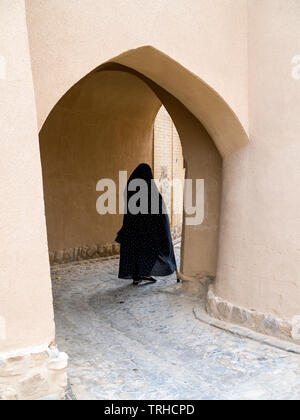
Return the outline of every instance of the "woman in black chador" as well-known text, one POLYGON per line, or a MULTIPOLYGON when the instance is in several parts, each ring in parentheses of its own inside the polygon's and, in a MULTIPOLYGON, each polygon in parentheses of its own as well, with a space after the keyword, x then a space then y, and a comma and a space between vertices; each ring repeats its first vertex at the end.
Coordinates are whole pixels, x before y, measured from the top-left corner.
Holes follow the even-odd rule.
POLYGON ((149 165, 143 163, 138 166, 129 178, 125 192, 125 200, 127 204, 122 228, 118 233, 116 240, 121 246, 120 257, 119 278, 126 279, 133 279, 133 284, 136 285, 143 280, 156 281, 152 276, 167 276, 175 272, 177 268, 170 229, 169 219, 164 201, 162 197, 154 183, 152 171, 149 165), (146 192, 145 188, 140 188, 136 186, 134 182, 130 185, 133 180, 141 180, 145 181, 148 187, 146 192), (139 211, 132 209, 132 203, 136 198, 132 197, 138 193, 140 198, 136 203, 139 211))

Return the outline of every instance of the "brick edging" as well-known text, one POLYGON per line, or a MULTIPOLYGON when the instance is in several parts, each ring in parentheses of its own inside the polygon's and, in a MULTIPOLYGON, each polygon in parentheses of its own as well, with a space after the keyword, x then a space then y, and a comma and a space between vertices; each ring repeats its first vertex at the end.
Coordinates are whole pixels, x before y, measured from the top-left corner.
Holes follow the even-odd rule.
POLYGON ((84 246, 55 251, 49 251, 49 259, 51 265, 56 265, 92 259, 103 257, 107 257, 117 255, 120 253, 120 245, 117 243, 108 243, 106 244, 100 245, 84 246))
POLYGON ((296 316, 291 320, 283 320, 271 314, 267 314, 235 305, 215 295, 214 285, 210 283, 208 290, 206 304, 206 309, 209 315, 217 319, 248 328, 256 332, 286 340, 300 345, 300 317, 296 316))

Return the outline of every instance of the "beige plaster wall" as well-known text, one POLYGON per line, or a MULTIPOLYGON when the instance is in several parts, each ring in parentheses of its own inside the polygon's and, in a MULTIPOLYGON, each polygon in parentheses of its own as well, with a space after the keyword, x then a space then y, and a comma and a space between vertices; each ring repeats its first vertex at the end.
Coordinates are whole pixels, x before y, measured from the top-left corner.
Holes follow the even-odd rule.
POLYGON ((119 171, 127 171, 129 175, 139 163, 146 162, 152 165, 153 157, 153 126, 156 114, 162 103, 146 84, 135 76, 122 72, 101 71, 91 75, 76 86, 59 102, 52 112, 41 130, 40 137, 49 247, 50 251, 109 243, 113 243, 117 233, 122 224, 123 215, 100 215, 96 210, 96 200, 102 193, 96 191, 97 182, 103 178, 113 179, 119 189, 119 171))
POLYGON ((48 345, 54 338, 54 327, 51 288, 48 259, 41 170, 36 114, 27 34, 24 2, 19 0, 0 0, 0 54, 5 62, 6 71, 2 73, 0 80, 0 141, 1 145, 0 162, 0 240, 1 244, 0 261, 0 354, 20 348, 44 345, 48 345))
POLYGON ((300 81, 292 78, 292 57, 300 54, 300 3, 296 0, 250 0, 249 5, 249 41, 250 133, 250 143, 248 147, 225 160, 222 226, 220 242, 220 255, 216 290, 216 294, 236 305, 290 319, 300 314, 300 219, 299 215, 300 167, 300 81))

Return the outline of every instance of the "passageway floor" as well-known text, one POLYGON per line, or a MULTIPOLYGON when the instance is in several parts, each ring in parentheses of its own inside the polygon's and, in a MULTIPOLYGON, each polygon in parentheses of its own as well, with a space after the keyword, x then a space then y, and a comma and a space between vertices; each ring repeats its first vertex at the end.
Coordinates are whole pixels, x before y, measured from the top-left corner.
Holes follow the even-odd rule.
POLYGON ((186 294, 182 285, 177 285, 174 276, 159 280, 156 284, 133 286, 130 281, 118 280, 118 258, 103 258, 53 267, 52 272, 57 342, 60 351, 64 351, 70 356, 68 373, 73 392, 77 399, 99 400, 114 399, 189 399, 206 400, 259 399, 264 400, 271 399, 300 400, 300 357, 245 338, 237 337, 201 322, 195 318, 194 308, 201 303, 199 297, 186 294))

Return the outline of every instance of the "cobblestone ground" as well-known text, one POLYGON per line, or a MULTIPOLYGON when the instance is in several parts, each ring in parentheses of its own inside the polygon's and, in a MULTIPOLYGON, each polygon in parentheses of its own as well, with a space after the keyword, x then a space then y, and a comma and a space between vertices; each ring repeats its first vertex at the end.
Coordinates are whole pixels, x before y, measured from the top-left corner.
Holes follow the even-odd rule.
POLYGON ((130 282, 117 279, 118 259, 99 259, 56 267, 52 268, 57 334, 57 342, 61 351, 67 352, 70 357, 69 368, 69 378, 76 399, 208 399, 212 400, 227 399, 300 399, 300 357, 250 340, 237 337, 201 322, 194 317, 193 308, 199 304, 199 298, 186 296, 181 285, 177 285, 174 276, 149 285, 132 286, 130 282))

